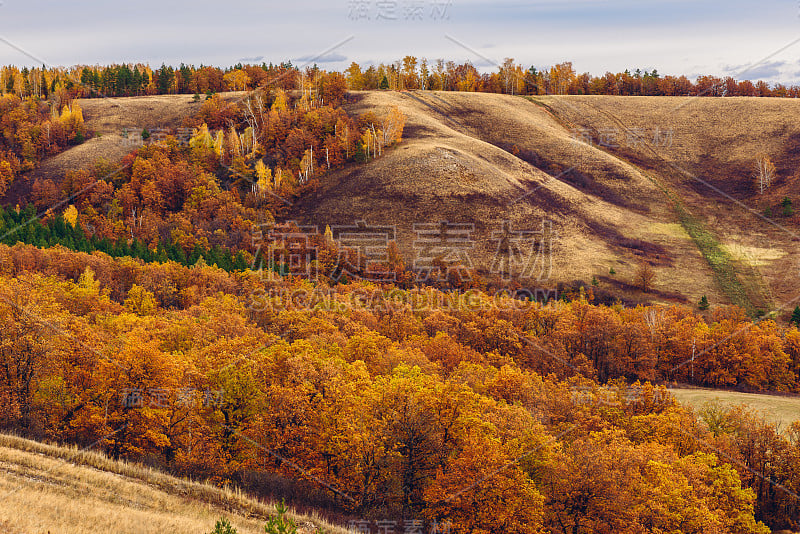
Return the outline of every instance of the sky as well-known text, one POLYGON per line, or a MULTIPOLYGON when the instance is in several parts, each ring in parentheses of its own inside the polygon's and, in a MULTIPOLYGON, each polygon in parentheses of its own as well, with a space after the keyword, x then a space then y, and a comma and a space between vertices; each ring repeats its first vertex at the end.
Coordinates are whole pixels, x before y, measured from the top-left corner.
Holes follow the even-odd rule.
POLYGON ((157 68, 161 63, 229 66, 239 62, 266 63, 290 60, 297 66, 316 63, 326 69, 341 70, 354 61, 362 65, 393 62, 407 55, 471 62, 482 71, 491 71, 508 56, 525 66, 543 67, 570 60, 577 71, 599 74, 639 69, 692 77, 702 74, 800 84, 800 0, 721 1, 685 0, 537 0, 523 1, 435 0, 294 0, 277 2, 242 0, 137 0, 133 1, 73 0, 69 1, 1 0, 0 5, 0 64, 67 66, 78 64, 148 63, 157 68))

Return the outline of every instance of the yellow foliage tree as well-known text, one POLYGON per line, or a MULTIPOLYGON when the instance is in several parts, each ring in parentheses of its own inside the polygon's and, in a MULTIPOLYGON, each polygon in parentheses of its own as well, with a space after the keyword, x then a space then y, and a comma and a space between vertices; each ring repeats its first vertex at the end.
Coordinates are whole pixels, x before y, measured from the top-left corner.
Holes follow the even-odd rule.
POLYGON ((255 163, 254 170, 256 177, 256 193, 262 194, 269 190, 272 185, 272 170, 264 164, 263 160, 259 160, 255 163))
POLYGON ((373 157, 375 156, 375 151, 374 147, 375 143, 375 139, 370 129, 367 129, 362 136, 361 140, 364 147, 367 159, 369 158, 371 149, 373 157))
POLYGON ((218 130, 213 142, 213 146, 215 153, 220 159, 221 162, 224 155, 224 145, 225 139, 223 130, 218 130))
POLYGON ((388 112, 384 117, 382 121, 381 128, 383 143, 384 146, 388 146, 396 142, 400 142, 401 141, 406 118, 397 106, 392 106, 388 112))
POLYGON ((223 77, 224 82, 234 91, 241 90, 245 90, 250 82, 250 78, 242 69, 238 69, 225 74, 223 77))
POLYGON ((138 285, 134 284, 128 292, 127 297, 124 303, 125 308, 130 312, 140 316, 151 315, 155 310, 157 306, 153 293, 138 285))
POLYGON ((83 132, 84 124, 84 119, 82 114, 82 110, 77 102, 73 102, 70 106, 63 106, 60 121, 67 131, 73 134, 83 132))
POLYGON ((69 224, 74 228, 78 227, 77 226, 78 218, 78 211, 74 205, 69 205, 65 210, 63 216, 65 221, 69 224))
POLYGON ((287 94, 282 89, 278 89, 275 99, 271 107, 271 110, 278 111, 286 111, 288 108, 287 94))
POLYGON ((306 150, 300 163, 300 179, 302 183, 306 182, 312 177, 314 173, 313 162, 313 156, 311 150, 306 150))
POLYGON ((425 499, 430 505, 424 512, 430 520, 450 527, 450 531, 457 534, 489 534, 493 532, 516 533, 543 533, 544 498, 527 475, 513 459, 504 454, 500 442, 487 438, 470 438, 459 456, 452 461, 445 471, 440 469, 435 479, 426 490, 425 499))
POLYGON ((214 141, 208 129, 207 125, 204 122, 199 129, 195 131, 189 142, 190 147, 194 149, 197 148, 212 148, 214 145, 214 141))
POLYGON ((2 160, 0 162, 0 196, 4 195, 7 190, 9 184, 13 181, 14 177, 14 173, 13 169, 8 161, 2 160))

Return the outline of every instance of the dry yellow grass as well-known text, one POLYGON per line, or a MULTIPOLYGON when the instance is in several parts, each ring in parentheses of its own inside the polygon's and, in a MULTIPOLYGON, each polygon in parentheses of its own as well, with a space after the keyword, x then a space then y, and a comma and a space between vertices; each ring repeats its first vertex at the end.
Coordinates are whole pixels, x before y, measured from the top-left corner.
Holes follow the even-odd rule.
POLYGON ((522 280, 529 287, 553 287, 557 282, 590 281, 593 276, 608 276, 612 266, 617 275, 601 282, 601 287, 631 293, 636 299, 643 296, 626 288, 644 257, 657 267, 656 290, 685 296, 687 302, 698 300, 704 293, 717 303, 724 299, 696 246, 681 232, 663 230, 678 221, 662 191, 640 170, 614 154, 575 140, 570 129, 543 107, 522 98, 503 95, 425 91, 408 93, 370 92, 353 95, 352 111, 359 112, 396 105, 408 116, 403 143, 367 165, 350 167, 327 176, 318 192, 299 201, 289 216, 311 224, 352 224, 361 218, 369 223, 396 225, 400 249, 410 259, 414 254, 413 222, 475 223, 475 249, 471 255, 475 268, 487 275, 499 243, 494 235, 507 220, 513 230, 538 231, 543 220, 552 221, 557 235, 554 242, 553 268, 547 280, 522 280))
POLYGON ((768 422, 779 423, 784 431, 792 422, 800 421, 800 397, 790 397, 725 391, 709 389, 691 388, 671 388, 670 391, 679 402, 692 407, 696 410, 700 410, 708 403, 717 402, 725 406, 733 406, 744 405, 762 415, 768 422))
POLYGON ((800 102, 794 99, 749 98, 621 97, 595 96, 572 96, 567 97, 542 97, 540 101, 566 124, 588 129, 595 135, 602 130, 617 130, 624 139, 626 132, 640 133, 645 142, 605 148, 610 152, 645 169, 679 196, 689 210, 719 237, 733 253, 745 284, 758 285, 750 293, 760 292, 764 301, 788 315, 794 307, 793 301, 798 297, 796 256, 800 251, 800 227, 776 213, 771 222, 760 216, 766 207, 775 208, 786 195, 797 201, 797 153, 800 140, 800 102), (776 163, 777 179, 763 196, 754 190, 755 159, 759 153, 765 153, 776 163), (656 128, 660 132, 662 143, 654 143, 656 128))
MULTIPOLYGON (((263 533, 266 520, 275 511, 273 506, 255 500, 240 492, 176 478, 142 466, 112 460, 99 453, 44 444, 8 435, 0 435, 0 533, 54 533, 77 534, 103 532, 128 533, 210 533, 219 517, 226 516, 239 533, 263 533)), ((329 524, 317 517, 293 515, 302 533, 311 533, 319 525, 325 532, 344 534, 346 530, 329 524)))

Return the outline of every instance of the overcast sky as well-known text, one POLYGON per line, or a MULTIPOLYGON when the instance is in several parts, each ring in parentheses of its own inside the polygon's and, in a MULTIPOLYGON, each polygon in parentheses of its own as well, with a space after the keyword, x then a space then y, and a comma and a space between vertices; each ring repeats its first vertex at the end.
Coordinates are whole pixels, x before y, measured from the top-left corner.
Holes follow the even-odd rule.
POLYGON ((577 71, 596 74, 639 68, 693 77, 701 73, 792 83, 800 82, 800 0, 723 1, 681 0, 542 0, 489 2, 477 0, 293 0, 277 2, 238 0, 158 0, 73 0, 69 1, 3 0, 0 4, 0 63, 63 65, 130 62, 211 64, 225 66, 240 62, 277 62, 289 59, 298 65, 313 61, 328 69, 344 69, 352 60, 362 64, 393 61, 407 54, 423 57, 470 61, 485 72, 508 56, 520 63, 540 67, 571 59, 577 71))

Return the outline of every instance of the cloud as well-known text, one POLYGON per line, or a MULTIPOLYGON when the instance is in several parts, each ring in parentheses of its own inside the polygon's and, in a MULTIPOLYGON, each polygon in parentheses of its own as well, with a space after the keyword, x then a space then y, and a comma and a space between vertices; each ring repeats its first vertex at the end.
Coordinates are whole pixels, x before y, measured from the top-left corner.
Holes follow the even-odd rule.
POLYGON ((295 61, 305 63, 331 63, 342 62, 347 60, 347 56, 341 54, 335 53, 326 54, 317 56, 304 56, 296 58, 295 57, 295 61))
POLYGON ((264 56, 259 55, 261 56, 247 57, 239 58, 238 62, 245 63, 259 63, 263 61, 264 60, 264 56))
POLYGON ((751 66, 747 65, 732 66, 728 66, 724 69, 727 73, 740 80, 765 80, 775 78, 780 76, 782 68, 788 65, 788 62, 781 60, 766 62, 751 66))

